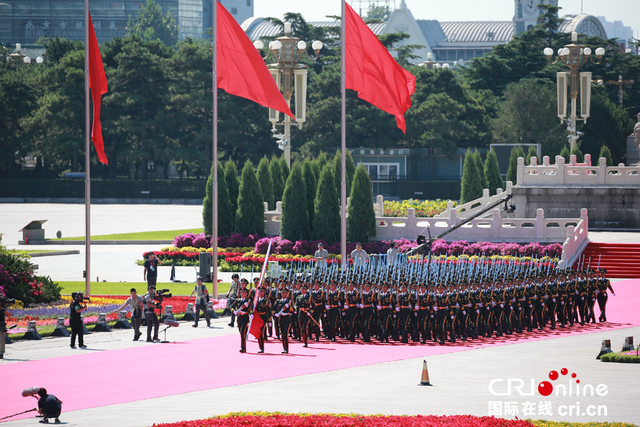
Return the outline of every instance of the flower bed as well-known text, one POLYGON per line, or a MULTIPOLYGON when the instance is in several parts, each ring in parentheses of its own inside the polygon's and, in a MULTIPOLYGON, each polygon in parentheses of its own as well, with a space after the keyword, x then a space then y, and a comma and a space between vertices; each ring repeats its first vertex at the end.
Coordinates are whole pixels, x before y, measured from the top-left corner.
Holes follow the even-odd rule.
MULTIPOLYGON (((9 308, 7 311, 7 324, 17 324, 18 326, 7 331, 10 334, 25 333, 29 321, 36 320, 38 328, 56 324, 59 317, 65 317, 65 325, 69 326, 69 305, 71 301, 71 296, 63 296, 62 299, 66 302, 55 305, 30 308, 9 308)), ((85 324, 93 324, 97 322, 99 313, 108 313, 106 317, 108 322, 115 321, 118 317, 118 313, 110 313, 123 304, 129 296, 91 296, 91 301, 88 305, 88 309, 83 312, 85 324)), ((185 296, 174 296, 163 301, 163 307, 171 305, 173 314, 180 314, 186 312, 186 307, 189 302, 194 302, 193 298, 185 296)), ((214 300, 213 309, 218 310, 226 308, 226 299, 221 300, 214 300)), ((129 319, 131 315, 130 311, 127 315, 129 319)))
MULTIPOLYGON (((415 217, 432 217, 446 210, 447 208, 447 201, 439 199, 433 200, 426 200, 422 201, 414 199, 409 199, 405 200, 399 201, 384 200, 384 217, 406 217, 408 209, 411 208, 415 209, 415 217)), ((457 206, 457 202, 453 202, 453 207, 457 206)))
POLYGON ((154 424, 155 427, 206 427, 213 426, 226 427, 245 426, 278 427, 282 426, 297 427, 309 427, 314 426, 321 427, 376 427, 380 426, 393 427, 409 427, 413 426, 428 427, 440 427, 444 426, 459 427, 534 427, 531 422, 523 420, 509 420, 492 417, 479 417, 467 415, 443 416, 420 415, 414 416, 397 416, 338 414, 296 414, 260 413, 256 414, 240 413, 211 418, 206 420, 184 421, 174 423, 154 424))

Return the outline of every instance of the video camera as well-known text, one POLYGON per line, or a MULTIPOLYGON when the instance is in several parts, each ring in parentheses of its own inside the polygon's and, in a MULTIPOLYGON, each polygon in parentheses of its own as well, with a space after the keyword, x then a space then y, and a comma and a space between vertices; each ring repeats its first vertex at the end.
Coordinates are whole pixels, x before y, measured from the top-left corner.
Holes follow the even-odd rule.
POLYGON ((171 298, 172 294, 169 289, 159 289, 155 291, 155 296, 154 298, 157 303, 156 305, 159 309, 164 298, 171 298))

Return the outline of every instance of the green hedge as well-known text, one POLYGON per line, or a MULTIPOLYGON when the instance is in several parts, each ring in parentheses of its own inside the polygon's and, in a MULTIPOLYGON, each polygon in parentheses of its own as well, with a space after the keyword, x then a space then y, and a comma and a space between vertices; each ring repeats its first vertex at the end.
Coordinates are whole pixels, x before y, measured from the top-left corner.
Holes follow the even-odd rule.
POLYGON ((461 180, 447 181, 401 181, 397 181, 398 191, 398 197, 402 199, 429 199, 427 200, 444 199, 459 200, 461 192, 461 180))
MULTIPOLYGON (((131 198, 135 199, 158 198, 203 199, 205 192, 206 180, 187 179, 159 180, 91 180, 91 197, 96 198, 131 198), (143 190, 149 194, 142 194, 143 190)), ((0 188, 0 198, 84 198, 84 179, 3 179, 0 188)))
POLYGON ((601 356, 600 359, 603 362, 632 363, 640 363, 640 356, 626 354, 616 353, 608 353, 601 356))

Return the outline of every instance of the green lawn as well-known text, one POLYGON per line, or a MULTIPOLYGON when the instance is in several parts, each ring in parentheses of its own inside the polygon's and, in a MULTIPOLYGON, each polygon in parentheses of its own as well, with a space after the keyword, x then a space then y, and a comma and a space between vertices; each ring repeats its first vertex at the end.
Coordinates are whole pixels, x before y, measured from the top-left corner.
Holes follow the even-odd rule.
MULTIPOLYGON (((91 288, 90 290, 92 295, 128 295, 132 287, 136 289, 140 294, 145 294, 147 287, 146 282, 91 282, 91 288)), ((164 283, 157 283, 157 288, 161 289, 168 288, 173 295, 188 295, 193 291, 195 283, 180 283, 166 282, 164 283)), ((85 291, 85 281, 60 281, 59 283, 62 288, 61 293, 67 295, 77 291, 85 291)), ((231 285, 228 283, 218 283, 218 293, 226 293, 231 285)), ((212 292, 212 284, 207 282, 207 288, 212 292)))
POLYGON ((60 251, 60 249, 46 250, 37 249, 39 250, 30 249, 32 250, 20 249, 10 249, 9 252, 16 253, 21 253, 23 252, 28 254, 41 253, 52 252, 56 252, 60 251))
MULTIPOLYGON (((124 233, 105 235, 90 236, 92 241, 134 240, 158 241, 173 240, 176 236, 188 233, 201 233, 203 228, 194 228, 192 229, 174 230, 152 231, 146 232, 124 233)), ((86 237, 82 236, 77 237, 67 237, 59 239, 46 239, 54 242, 57 241, 84 241, 86 237)))

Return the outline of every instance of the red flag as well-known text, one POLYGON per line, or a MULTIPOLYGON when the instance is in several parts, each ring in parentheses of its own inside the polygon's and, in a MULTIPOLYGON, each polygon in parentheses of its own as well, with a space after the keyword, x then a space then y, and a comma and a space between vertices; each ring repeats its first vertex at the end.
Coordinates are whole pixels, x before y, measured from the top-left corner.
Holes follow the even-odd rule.
POLYGON ((217 80, 218 86, 230 94, 249 99, 261 105, 281 112, 294 118, 294 116, 260 55, 247 35, 227 10, 218 1, 217 20, 217 80))
POLYGON ((345 3, 345 56, 346 88, 356 90, 360 98, 395 116, 399 128, 406 133, 406 125, 404 114, 411 105, 411 96, 415 91, 415 77, 399 65, 375 35, 351 7, 345 3))
POLYGON ((99 48, 92 21, 90 14, 89 15, 89 42, 88 50, 89 82, 93 103, 93 113, 94 117, 92 128, 91 135, 99 160, 104 164, 108 165, 108 160, 105 153, 100 120, 101 100, 101 96, 108 92, 107 81, 99 48))

